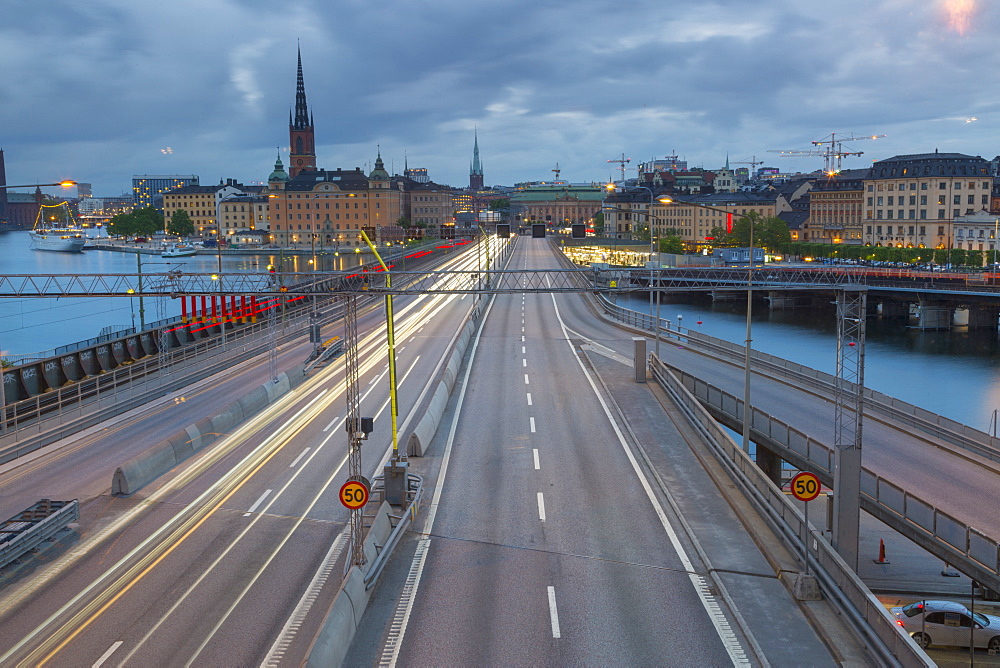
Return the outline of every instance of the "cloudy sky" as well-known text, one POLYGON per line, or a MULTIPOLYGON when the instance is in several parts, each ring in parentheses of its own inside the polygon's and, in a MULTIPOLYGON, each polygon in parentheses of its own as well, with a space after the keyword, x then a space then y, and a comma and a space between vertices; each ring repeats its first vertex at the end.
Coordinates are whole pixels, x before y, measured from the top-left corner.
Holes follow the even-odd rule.
POLYGON ((822 157, 782 158, 771 149, 804 149, 833 133, 886 134, 886 138, 853 144, 865 155, 845 160, 844 167, 861 167, 891 155, 942 150, 992 157, 1000 152, 1000 61, 995 38, 1000 32, 1000 4, 993 0, 702 0, 696 3, 673 0, 513 0, 479 1, 242 0, 3 0, 0 41, 0 148, 5 149, 8 184, 31 183, 68 178, 94 183, 94 195, 117 195, 130 189, 132 174, 198 174, 205 185, 229 177, 248 183, 267 178, 279 148, 287 158, 288 115, 295 93, 296 43, 301 45, 308 103, 315 117, 318 163, 321 168, 370 168, 379 146, 389 171, 401 173, 405 154, 411 166, 426 167, 436 182, 466 186, 476 127, 488 185, 550 179, 557 162, 563 179, 575 182, 606 181, 617 167, 607 160, 623 154, 636 163, 675 152, 692 166, 721 167, 728 155, 733 162, 761 160, 788 171, 822 168, 822 157))

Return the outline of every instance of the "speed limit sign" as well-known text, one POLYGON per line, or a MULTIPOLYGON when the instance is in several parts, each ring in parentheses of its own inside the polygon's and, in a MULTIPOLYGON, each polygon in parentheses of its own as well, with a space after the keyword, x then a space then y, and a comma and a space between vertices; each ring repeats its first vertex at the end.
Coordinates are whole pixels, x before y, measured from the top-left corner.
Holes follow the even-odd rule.
POLYGON ((790 486, 792 495, 799 501, 807 502, 813 500, 820 494, 821 488, 821 483, 816 475, 807 471, 802 471, 792 478, 790 486))
POLYGON ((349 509, 356 510, 362 507, 367 503, 371 489, 366 480, 354 478, 349 480, 341 487, 339 496, 343 505, 349 509))

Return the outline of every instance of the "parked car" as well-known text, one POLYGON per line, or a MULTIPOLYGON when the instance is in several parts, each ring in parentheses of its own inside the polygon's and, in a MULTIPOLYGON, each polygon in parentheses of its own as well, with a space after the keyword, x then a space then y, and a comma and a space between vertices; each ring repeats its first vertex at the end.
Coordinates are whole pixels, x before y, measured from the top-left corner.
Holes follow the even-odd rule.
POLYGON ((932 644, 939 645, 969 647, 970 634, 976 648, 985 648, 993 652, 1000 652, 1000 617, 976 612, 973 616, 964 605, 955 602, 936 600, 917 601, 907 606, 890 608, 890 612, 896 619, 896 623, 908 633, 918 645, 925 648, 932 644))

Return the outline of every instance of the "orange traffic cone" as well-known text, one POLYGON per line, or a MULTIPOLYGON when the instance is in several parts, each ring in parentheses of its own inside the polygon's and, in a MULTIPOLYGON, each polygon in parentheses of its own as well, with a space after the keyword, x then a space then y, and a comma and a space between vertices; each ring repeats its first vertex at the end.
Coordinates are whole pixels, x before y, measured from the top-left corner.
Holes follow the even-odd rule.
POLYGON ((879 564, 888 564, 890 563, 886 558, 885 548, 883 539, 880 539, 879 543, 879 554, 877 559, 873 560, 874 563, 879 564))

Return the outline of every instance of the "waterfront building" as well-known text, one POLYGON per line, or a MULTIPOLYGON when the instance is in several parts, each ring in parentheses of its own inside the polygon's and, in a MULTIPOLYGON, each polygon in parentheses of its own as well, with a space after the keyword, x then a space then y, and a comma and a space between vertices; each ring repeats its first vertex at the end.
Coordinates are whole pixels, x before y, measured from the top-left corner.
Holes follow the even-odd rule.
POLYGON ((4 189, 0 189, 0 192, 6 192, 7 201, 5 205, 6 217, 0 230, 29 230, 33 227, 44 197, 40 188, 36 188, 34 193, 28 193, 8 192, 4 189))
POLYGON ((133 204, 137 208, 153 207, 162 211, 162 197, 165 192, 176 188, 195 185, 199 185, 199 176, 193 175, 133 175, 132 180, 133 204))
POLYGON ((219 200, 217 218, 220 228, 220 234, 231 240, 250 231, 258 230, 263 232, 266 238, 269 228, 268 216, 269 206, 269 197, 265 194, 234 194, 219 200))
POLYGON ((802 229, 800 240, 822 243, 859 245, 863 243, 863 208, 864 180, 868 174, 868 169, 841 170, 825 178, 820 178, 814 181, 809 196, 809 217, 802 229))
POLYGON ((512 219, 525 224, 530 221, 540 221, 551 227, 562 228, 578 222, 593 226, 594 216, 601 210, 605 192, 602 184, 551 184, 528 186, 515 190, 510 196, 510 208, 512 219))
POLYGON ((220 235, 218 212, 222 200, 237 195, 252 194, 250 188, 239 183, 234 179, 229 179, 216 185, 206 186, 196 185, 181 187, 163 193, 163 208, 165 223, 167 225, 175 211, 183 209, 189 214, 197 234, 204 236, 215 236, 220 235))
POLYGON ((711 245, 714 240, 712 230, 718 228, 727 228, 727 213, 733 214, 734 220, 750 212, 756 212, 765 217, 776 216, 777 194, 759 194, 743 192, 733 193, 719 193, 686 197, 681 196, 669 204, 655 203, 653 213, 653 232, 658 236, 664 236, 669 233, 679 235, 689 250, 698 250, 711 245))
POLYGON ((976 212, 959 216, 954 219, 954 242, 953 247, 970 251, 982 251, 986 253, 985 261, 990 262, 996 262, 997 240, 998 225, 1000 227, 1000 215, 992 214, 984 209, 976 212))
POLYGON ((405 203, 406 209, 403 215, 414 225, 423 224, 428 228, 455 227, 454 206, 452 188, 428 181, 421 182, 413 181, 407 185, 406 192, 408 196, 405 203))
POLYGON ((954 223, 958 218, 990 208, 993 185, 989 162, 981 157, 955 153, 935 153, 896 156, 874 163, 865 179, 864 240, 866 244, 881 246, 951 248, 955 241, 954 223))

